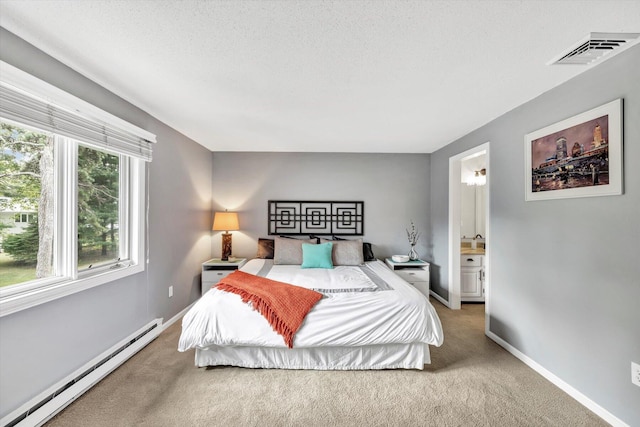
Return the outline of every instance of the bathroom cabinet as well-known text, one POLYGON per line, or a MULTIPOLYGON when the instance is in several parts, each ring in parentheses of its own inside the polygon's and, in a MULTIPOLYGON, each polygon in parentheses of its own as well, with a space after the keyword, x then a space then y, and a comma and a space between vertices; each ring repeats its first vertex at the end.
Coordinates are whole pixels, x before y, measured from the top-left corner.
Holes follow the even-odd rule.
POLYGON ((460 271, 461 273, 461 302, 484 302, 484 255, 461 255, 460 271))

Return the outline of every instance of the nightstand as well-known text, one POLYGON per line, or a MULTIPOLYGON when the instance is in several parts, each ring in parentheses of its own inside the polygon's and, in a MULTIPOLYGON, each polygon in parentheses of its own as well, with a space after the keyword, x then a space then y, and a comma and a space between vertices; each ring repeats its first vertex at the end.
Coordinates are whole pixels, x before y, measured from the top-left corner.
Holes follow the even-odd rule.
POLYGON ((385 262, 396 274, 415 287, 428 298, 429 297, 430 263, 420 260, 411 261, 400 263, 395 262, 390 258, 386 258, 385 262))
POLYGON ((247 262, 247 258, 238 259, 232 262, 230 261, 223 261, 218 258, 215 258, 202 263, 202 276, 201 280, 202 294, 203 295, 223 278, 242 267, 247 262))

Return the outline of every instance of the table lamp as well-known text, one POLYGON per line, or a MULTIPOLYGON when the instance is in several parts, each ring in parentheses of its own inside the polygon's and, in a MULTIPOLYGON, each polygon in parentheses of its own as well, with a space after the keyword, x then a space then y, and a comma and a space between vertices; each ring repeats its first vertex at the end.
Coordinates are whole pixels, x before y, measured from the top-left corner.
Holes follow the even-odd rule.
POLYGON ((226 212, 215 212, 214 216, 213 227, 213 231, 226 231, 222 235, 222 253, 221 260, 227 261, 232 252, 232 236, 229 231, 239 230, 238 213, 224 211, 226 212))

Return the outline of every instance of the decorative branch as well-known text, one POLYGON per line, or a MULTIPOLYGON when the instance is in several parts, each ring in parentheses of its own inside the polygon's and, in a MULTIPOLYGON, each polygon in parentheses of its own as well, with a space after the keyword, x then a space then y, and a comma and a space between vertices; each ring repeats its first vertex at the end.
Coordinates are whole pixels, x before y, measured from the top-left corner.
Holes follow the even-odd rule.
POLYGON ((421 233, 418 230, 415 226, 414 222, 411 219, 411 232, 407 229, 406 229, 408 241, 412 246, 416 245, 421 233))

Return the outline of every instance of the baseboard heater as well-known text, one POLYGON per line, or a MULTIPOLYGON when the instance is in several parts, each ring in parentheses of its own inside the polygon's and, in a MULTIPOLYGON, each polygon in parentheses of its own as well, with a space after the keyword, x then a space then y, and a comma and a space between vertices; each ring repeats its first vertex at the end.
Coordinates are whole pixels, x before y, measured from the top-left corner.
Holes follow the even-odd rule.
POLYGON ((43 392, 0 420, 0 426, 13 427, 23 427, 40 426, 50 419, 102 379, 135 354, 159 335, 162 330, 162 319, 155 319, 89 362, 79 369, 43 392))

